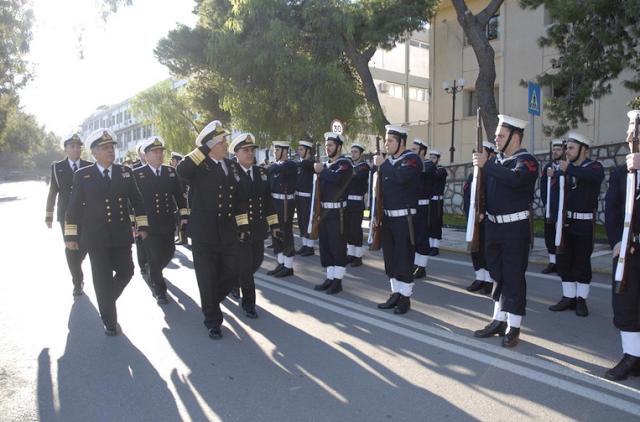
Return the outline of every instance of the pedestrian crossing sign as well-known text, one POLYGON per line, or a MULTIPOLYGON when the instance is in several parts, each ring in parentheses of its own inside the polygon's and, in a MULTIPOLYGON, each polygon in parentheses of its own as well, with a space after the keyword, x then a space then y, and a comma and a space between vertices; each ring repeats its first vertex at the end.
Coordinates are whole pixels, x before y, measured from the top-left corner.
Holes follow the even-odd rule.
POLYGON ((540 117, 541 111, 541 106, 540 102, 541 98, 541 93, 540 86, 536 84, 529 82, 528 86, 529 90, 528 101, 528 105, 529 113, 540 117))

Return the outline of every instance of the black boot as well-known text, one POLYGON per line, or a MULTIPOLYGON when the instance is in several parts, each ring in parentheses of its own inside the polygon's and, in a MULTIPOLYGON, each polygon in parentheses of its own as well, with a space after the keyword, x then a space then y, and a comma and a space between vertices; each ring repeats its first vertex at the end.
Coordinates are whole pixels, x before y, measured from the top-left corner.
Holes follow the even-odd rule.
POLYGON ((234 287, 230 292, 232 296, 233 297, 237 300, 240 299, 240 288, 238 287, 234 287))
POLYGON ((520 330, 520 328, 511 327, 504 337, 502 343, 502 347, 509 348, 511 348, 516 346, 519 340, 520 330))
POLYGON ((352 261, 350 266, 353 267, 358 267, 362 265, 362 258, 360 257, 354 257, 353 261, 352 261))
POLYGON ((419 265, 413 274, 414 279, 420 279, 424 277, 426 277, 426 271, 425 267, 420 266, 419 265))
POLYGON ((305 245, 304 245, 294 253, 297 255, 298 255, 302 254, 306 249, 308 247, 305 245))
POLYGON ((273 276, 280 278, 289 276, 294 275, 294 271, 293 268, 290 268, 284 267, 273 276))
POLYGON ((347 264, 348 264, 352 263, 355 257, 356 256, 348 255, 347 256, 347 264))
POLYGON ((581 297, 577 297, 576 302, 576 315, 580 317, 585 317, 589 315, 588 308, 586 303, 586 299, 585 299, 581 297))
POLYGON ((576 310, 576 298, 571 298, 565 297, 563 296, 561 300, 555 305, 549 306, 549 310, 556 312, 564 311, 569 309, 570 310, 576 310))
POLYGON ((475 280, 471 285, 466 288, 467 291, 472 292, 478 291, 482 289, 484 284, 484 281, 480 280, 475 280))
POLYGON ((400 299, 394 310, 394 314, 404 314, 408 312, 411 308, 410 297, 400 295, 400 299))
POLYGON ((398 304, 400 301, 401 297, 400 293, 392 293, 389 298, 385 303, 378 304, 378 308, 381 309, 388 309, 395 308, 398 304))
POLYGON ((333 281, 333 278, 332 280, 326 279, 322 284, 314 286, 314 290, 319 291, 324 291, 328 289, 331 285, 333 281))
POLYGON ((493 283, 489 282, 484 282, 483 285, 482 289, 479 292, 479 294, 491 294, 493 291, 493 283))
POLYGON ((418 268, 419 267, 418 265, 414 265, 413 268, 412 272, 415 273, 415 272, 418 268))
POLYGON ((621 381, 625 380, 630 376, 640 376, 640 357, 633 356, 625 353, 622 359, 616 366, 609 370, 605 374, 605 378, 609 380, 617 381, 621 381))
POLYGON ((334 279, 330 286, 325 293, 330 294, 336 294, 342 291, 342 280, 340 279, 334 279))
POLYGON ((306 247, 305 251, 301 253, 301 255, 302 257, 311 256, 315 254, 315 249, 312 247, 306 247))
POLYGON ((473 336, 480 338, 486 338, 491 337, 497 334, 502 337, 504 336, 507 328, 507 321, 502 321, 494 320, 487 325, 486 325, 484 329, 475 331, 473 336))
POLYGON ((434 248, 436 247, 432 248, 431 252, 430 252, 429 256, 435 256, 439 255, 439 248, 434 248))
POLYGON ((550 263, 546 268, 540 272, 544 274, 557 273, 556 263, 550 263))
POLYGON ((279 263, 276 268, 275 268, 272 270, 267 272, 267 275, 274 275, 280 271, 284 268, 284 263, 279 263))

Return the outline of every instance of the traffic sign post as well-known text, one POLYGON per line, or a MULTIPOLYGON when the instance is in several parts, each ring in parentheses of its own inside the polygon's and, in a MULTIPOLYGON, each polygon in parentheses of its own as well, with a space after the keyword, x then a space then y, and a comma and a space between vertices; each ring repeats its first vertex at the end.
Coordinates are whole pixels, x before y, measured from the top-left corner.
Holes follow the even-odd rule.
POLYGON ((340 135, 344 135, 344 131, 343 124, 340 120, 336 119, 331 122, 331 131, 340 135))
POLYGON ((541 116, 541 93, 540 86, 529 81, 528 88, 528 111, 530 115, 530 125, 531 129, 530 144, 530 151, 533 155, 534 151, 535 137, 534 116, 541 116))

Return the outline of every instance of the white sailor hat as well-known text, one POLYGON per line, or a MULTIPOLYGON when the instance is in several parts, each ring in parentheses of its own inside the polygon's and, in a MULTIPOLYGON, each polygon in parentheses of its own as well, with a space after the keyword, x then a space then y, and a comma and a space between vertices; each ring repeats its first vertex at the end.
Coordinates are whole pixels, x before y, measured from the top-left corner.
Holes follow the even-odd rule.
POLYGON ((629 118, 629 127, 627 133, 632 133, 635 129, 635 121, 636 117, 640 116, 640 110, 632 110, 627 113, 627 114, 629 118))
POLYGON ((553 147, 554 146, 562 146, 562 145, 564 141, 563 139, 554 139, 551 142, 553 147))
POLYGON ((418 138, 415 138, 413 142, 413 144, 415 144, 420 145, 420 146, 425 148, 428 149, 428 145, 422 140, 418 138))
POLYGON ((529 124, 527 123, 529 122, 506 115, 498 115, 499 119, 498 128, 497 126, 496 135, 499 133, 500 126, 515 130, 520 132, 524 132, 525 127, 529 124))
POLYGON ((84 141, 81 135, 75 133, 71 133, 61 138, 61 140, 60 144, 63 150, 68 144, 75 143, 79 143, 83 145, 84 141))
POLYGON ((495 151, 496 149, 496 145, 488 141, 482 141, 483 147, 484 147, 492 151, 495 151))
POLYGON ((571 141, 579 143, 587 147, 590 147, 592 143, 590 139, 583 135, 573 132, 569 132, 567 135, 567 141, 571 141))
POLYGON ((243 133, 235 138, 232 142, 230 146, 230 150, 234 152, 238 151, 239 149, 246 148, 256 148, 259 146, 255 142, 255 138, 253 134, 249 133, 243 133))
POLYGON ((434 155, 438 157, 441 157, 441 153, 439 151, 435 150, 432 149, 429 154, 432 155, 434 155))
POLYGON ((288 141, 274 141, 273 143, 274 147, 287 148, 291 147, 290 146, 290 142, 288 141))
POLYGON ((351 144, 351 148, 355 148, 353 147, 359 148, 363 153, 365 149, 364 147, 361 143, 355 142, 351 144))
POLYGON ((138 142, 135 147, 135 149, 139 154, 140 152, 144 153, 144 150, 142 148, 144 144, 145 144, 147 140, 142 140, 138 142))
POLYGON ((390 134, 405 138, 407 137, 410 131, 407 129, 399 126, 391 125, 386 125, 385 127, 387 135, 388 134, 390 134))
POLYGON ((308 141, 300 140, 299 143, 300 146, 304 146, 309 148, 313 148, 313 143, 308 141))
POLYGON ((214 145, 223 140, 225 136, 229 134, 227 130, 222 127, 222 123, 218 120, 214 120, 205 127, 200 133, 196 139, 195 143, 197 147, 199 147, 207 144, 210 140, 214 140, 214 145))
POLYGON ((174 159, 182 160, 184 157, 183 155, 173 151, 171 153, 171 158, 174 159))
POLYGON ((85 144, 85 149, 89 150, 105 144, 117 144, 115 133, 110 129, 106 128, 102 128, 95 131, 86 139, 85 144))
POLYGON ((345 140, 344 136, 334 132, 326 132, 324 135, 325 141, 332 140, 341 144, 343 144, 345 140))
POLYGON ((165 148, 165 140, 157 136, 153 136, 148 139, 142 144, 141 149, 144 153, 146 153, 152 150, 155 150, 159 149, 164 150, 165 148))

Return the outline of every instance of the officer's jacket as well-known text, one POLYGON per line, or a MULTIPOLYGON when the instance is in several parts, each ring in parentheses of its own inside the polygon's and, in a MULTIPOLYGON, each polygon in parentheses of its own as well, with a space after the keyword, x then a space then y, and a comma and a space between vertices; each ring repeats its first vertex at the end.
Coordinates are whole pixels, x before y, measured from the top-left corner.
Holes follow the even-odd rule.
POLYGON ((434 186, 434 191, 433 195, 443 196, 445 189, 446 181, 448 174, 446 170, 443 166, 437 166, 436 171, 434 186))
POLYGON ((117 247, 124 247, 133 243, 131 224, 127 204, 132 205, 139 231, 147 231, 148 225, 144 202, 136 184, 131 168, 116 164, 112 164, 112 177, 108 182, 95 164, 80 169, 75 173, 73 189, 65 219, 65 241, 78 241, 78 225, 82 225, 81 243, 91 249, 117 247))
POLYGON ((171 167, 162 165, 160 171, 160 177, 158 177, 150 166, 146 165, 133 171, 139 189, 143 197, 145 204, 149 227, 148 234, 160 234, 173 233, 175 230, 175 219, 176 203, 178 206, 180 218, 188 218, 188 211, 186 207, 186 201, 179 177, 175 169, 171 167))
POLYGON ((347 200, 347 188, 353 176, 353 166, 350 160, 343 155, 339 157, 334 161, 330 163, 328 162, 324 164, 324 168, 319 174, 321 182, 321 198, 322 202, 342 202, 347 200))
POLYGON ((313 188, 313 176, 315 173, 314 168, 315 160, 312 156, 308 158, 297 162, 298 169, 297 170, 297 176, 296 191, 302 192, 311 193, 313 188))
POLYGON ((292 160, 287 160, 280 162, 276 162, 267 169, 271 183, 271 189, 272 193, 292 195, 295 193, 297 181, 298 165, 292 160))
MULTIPOLYGON (((609 242, 612 249, 616 244, 622 240, 625 212, 627 177, 628 172, 626 164, 616 168, 609 180, 609 186, 605 196, 605 226, 609 242)), ((633 224, 632 228, 634 233, 640 233, 640 212, 634 212, 633 224)), ((640 201, 637 197, 634 205, 634 209, 640 208, 640 201)), ((637 247, 635 254, 638 253, 637 247)))
POLYGON ((398 210, 411 208, 416 210, 419 198, 422 192, 421 175, 423 171, 423 163, 419 156, 410 150, 406 150, 397 158, 390 156, 379 168, 383 182, 383 205, 384 209, 393 210, 398 210))
MULTIPOLYGON (((494 216, 510 214, 527 211, 534 198, 535 185, 538 178, 538 172, 539 168, 537 160, 525 149, 521 149, 510 157, 504 157, 502 153, 497 157, 496 161, 487 161, 483 169, 485 188, 485 204, 486 212, 494 216)), ((495 235, 506 238, 515 238, 530 237, 529 219, 500 224, 487 222, 487 236, 495 235)))
POLYGON ((253 176, 253 181, 241 166, 239 171, 242 185, 248 196, 248 213, 249 227, 252 241, 264 241, 267 237, 269 229, 273 229, 278 228, 278 219, 274 200, 271 196, 271 190, 268 178, 267 170, 254 164, 251 169, 253 176))
MULTIPOLYGON (((46 213, 45 222, 53 222, 53 212, 56 202, 56 198, 58 199, 57 214, 57 221, 64 221, 65 215, 72 190, 74 173, 67 157, 59 162, 54 162, 51 167, 52 174, 46 206, 46 213)), ((89 166, 93 163, 84 160, 80 160, 80 168, 89 166)))
MULTIPOLYGON (((547 202, 547 184, 548 180, 547 171, 552 165, 556 171, 557 169, 557 163, 554 159, 553 163, 547 163, 543 169, 541 174, 539 188, 540 186, 540 193, 542 202, 544 207, 546 208, 547 202)), ((550 182, 551 182, 551 190, 550 192, 551 204, 550 211, 554 222, 557 218, 558 202, 558 198, 559 190, 555 188, 559 178, 553 177, 550 182)))
POLYGON ((347 188, 347 195, 352 196, 363 196, 363 199, 359 200, 349 200, 348 205, 349 208, 359 209, 364 206, 364 196, 368 192, 369 184, 369 178, 370 168, 369 164, 364 161, 360 161, 359 163, 353 165, 354 174, 347 188))
POLYGON ((214 244, 229 244, 237 241, 239 228, 244 231, 248 229, 247 202, 246 192, 240 183, 240 176, 241 168, 237 162, 224 158, 224 162, 227 168, 226 175, 221 164, 216 164, 208 155, 211 149, 205 145, 198 148, 186 156, 177 166, 178 173, 188 181, 190 188, 190 210, 189 223, 187 227, 187 235, 194 240, 214 244))
MULTIPOLYGON (((604 179, 604 169, 600 163, 586 158, 580 167, 570 164, 567 168, 565 174, 565 208, 566 212, 593 213, 597 210, 601 184, 604 179)), ((565 222, 568 226, 565 229, 567 233, 582 235, 592 235, 593 231, 593 221, 567 218, 565 222)), ((559 198, 559 183, 560 171, 554 174, 555 183, 552 184, 551 205, 551 209, 554 210, 554 221, 557 221, 557 214, 559 198)))
MULTIPOLYGON (((421 175, 422 185, 422 191, 420 195, 419 199, 426 199, 430 200, 435 194, 435 184, 438 171, 436 165, 430 160, 424 160, 423 165, 424 169, 421 175)), ((446 181, 446 169, 443 175, 446 181)))

